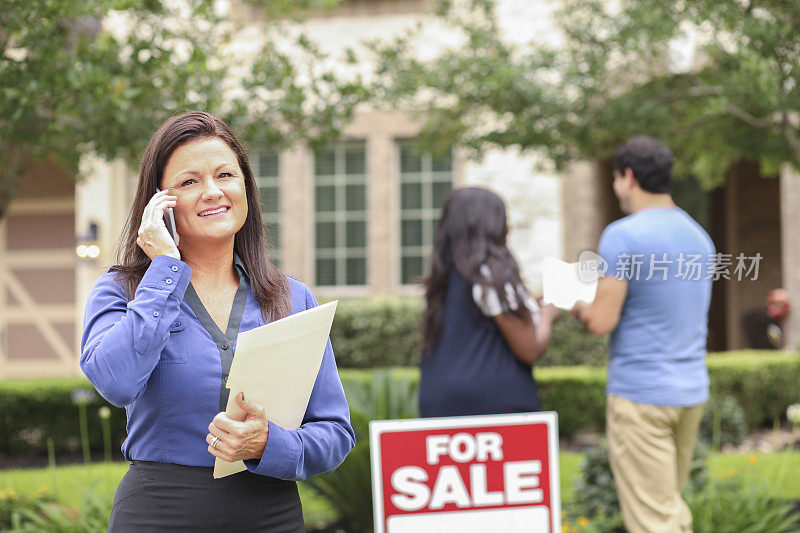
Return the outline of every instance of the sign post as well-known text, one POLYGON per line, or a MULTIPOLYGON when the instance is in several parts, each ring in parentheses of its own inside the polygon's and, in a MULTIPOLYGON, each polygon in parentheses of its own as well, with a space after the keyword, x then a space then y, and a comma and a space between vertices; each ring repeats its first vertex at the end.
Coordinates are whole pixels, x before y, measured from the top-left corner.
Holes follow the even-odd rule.
POLYGON ((371 458, 375 533, 470 533, 501 532, 560 532, 560 501, 557 417, 554 412, 380 421, 370 422, 371 458))

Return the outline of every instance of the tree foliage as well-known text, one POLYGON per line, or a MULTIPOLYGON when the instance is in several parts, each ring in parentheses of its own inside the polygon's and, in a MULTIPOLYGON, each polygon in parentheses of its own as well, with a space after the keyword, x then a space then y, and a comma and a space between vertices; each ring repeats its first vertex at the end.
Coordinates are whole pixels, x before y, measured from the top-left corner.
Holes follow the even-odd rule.
POLYGON ((722 181, 729 164, 742 158, 757 159, 767 174, 776 172, 782 162, 800 163, 800 3, 777 0, 672 0, 661 2, 642 0, 560 0, 554 19, 563 39, 559 46, 534 41, 528 45, 511 44, 503 38, 492 0, 458 0, 441 2, 437 15, 440 21, 463 35, 463 45, 445 49, 432 59, 417 60, 412 44, 419 34, 412 31, 389 42, 373 43, 378 60, 374 93, 379 100, 417 112, 423 117, 425 142, 439 145, 460 143, 480 150, 488 146, 513 146, 542 150, 559 166, 578 158, 607 157, 615 145, 633 135, 648 134, 661 138, 675 149, 680 174, 694 174, 710 187, 722 181), (688 65, 681 65, 680 54, 689 55, 688 65))
POLYGON ((249 51, 241 48, 245 24, 217 11, 213 0, 4 0, 0 15, 0 218, 4 215, 21 179, 21 169, 27 161, 49 158, 75 174, 81 155, 91 152, 109 159, 122 156, 133 162, 157 126, 167 117, 186 109, 204 109, 223 116, 246 143, 273 149, 302 138, 316 143, 337 135, 364 91, 357 83, 339 83, 333 73, 318 66, 325 57, 302 36, 287 38, 284 26, 293 22, 288 15, 334 5, 338 0, 304 0, 300 3, 256 1, 264 10, 266 23, 259 26, 250 25, 249 51))

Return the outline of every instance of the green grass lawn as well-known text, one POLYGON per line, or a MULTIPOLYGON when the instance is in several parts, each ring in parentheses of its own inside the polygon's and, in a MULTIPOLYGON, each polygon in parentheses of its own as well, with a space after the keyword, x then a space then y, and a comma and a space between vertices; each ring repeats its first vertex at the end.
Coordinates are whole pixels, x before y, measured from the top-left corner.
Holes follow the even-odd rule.
MULTIPOLYGON (((83 503, 85 491, 91 491, 96 494, 107 494, 109 499, 113 499, 113 495, 119 482, 127 470, 129 464, 123 461, 113 463, 96 463, 88 465, 77 465, 63 466, 52 469, 24 469, 0 471, 0 493, 9 489, 21 494, 31 495, 44 491, 54 494, 57 500, 69 506, 78 507, 83 503)), ((301 482, 299 488, 306 524, 321 526, 334 520, 336 516, 335 510, 322 498, 301 482)), ((578 466, 582 456, 576 453, 562 452, 560 456, 560 477, 562 501, 570 501, 572 493, 572 480, 578 471, 578 466)))
MULTIPOLYGON (((19 494, 31 495, 44 492, 52 493, 58 501, 72 507, 79 507, 84 500, 84 496, 88 490, 95 494, 105 494, 111 502, 118 485, 128 468, 128 462, 115 462, 111 463, 95 463, 88 465, 75 465, 63 466, 52 469, 47 468, 33 469, 20 469, 0 471, 0 496, 10 489, 19 494)), ((324 525, 336 518, 335 510, 324 500, 300 482, 299 489, 306 522, 311 525, 324 525)))
POLYGON ((760 483, 768 487, 770 494, 787 500, 800 500, 800 453, 794 452, 781 452, 769 454, 714 454, 709 457, 709 468, 712 478, 721 479, 733 476, 743 476, 751 484, 760 483))
MULTIPOLYGON (((55 468, 8 470, 0 471, 0 494, 13 490, 17 493, 31 495, 43 491, 52 492, 58 501, 70 506, 78 507, 82 503, 85 491, 90 490, 96 494, 106 494, 112 500, 115 489, 129 465, 124 462, 64 466, 55 468)), ((800 453, 778 453, 774 454, 715 454, 709 458, 710 477, 719 479, 735 475, 744 476, 753 483, 761 483, 768 485, 771 493, 786 499, 800 500, 800 477, 794 473, 800 472, 800 453)), ((333 521, 336 516, 335 510, 308 487, 300 483, 300 493, 307 524, 319 526, 333 521)), ((562 507, 568 506, 573 496, 573 480, 577 473, 582 454, 563 451, 560 455, 560 476, 562 507)))

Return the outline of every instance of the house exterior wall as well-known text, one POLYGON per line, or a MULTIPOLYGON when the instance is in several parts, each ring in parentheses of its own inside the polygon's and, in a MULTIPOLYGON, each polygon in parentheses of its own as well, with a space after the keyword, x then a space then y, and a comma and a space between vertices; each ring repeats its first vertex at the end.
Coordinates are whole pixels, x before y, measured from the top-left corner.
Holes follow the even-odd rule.
MULTIPOLYGON (((768 291, 781 287, 783 282, 781 239, 780 181, 774 177, 762 177, 756 162, 742 162, 732 167, 727 178, 726 227, 726 239, 723 246, 717 245, 720 253, 731 254, 730 279, 722 282, 726 294, 727 303, 726 337, 728 349, 746 348, 741 321, 744 313, 753 308, 764 307, 768 291), (757 277, 754 272, 747 276, 735 276, 736 258, 740 253, 749 258, 761 255, 757 277)), ((747 261, 747 267, 753 262, 747 261)))
MULTIPOLYGON (((456 150, 453 169, 453 185, 477 185, 492 188, 507 202, 512 230, 509 236, 510 246, 518 259, 524 277, 534 293, 541 294, 541 261, 545 255, 562 256, 561 184, 556 174, 536 172, 537 157, 508 150, 490 150, 478 161, 468 151, 456 150)), ((368 182, 368 283, 363 287, 343 286, 317 288, 318 292, 325 297, 377 294, 420 293, 420 287, 400 283, 400 215, 397 141, 414 137, 419 129, 413 118, 400 113, 388 113, 362 108, 345 131, 345 137, 366 142, 368 182)), ((434 5, 427 0, 390 1, 386 0, 347 0, 331 11, 312 14, 302 25, 302 29, 335 61, 347 47, 359 47, 363 39, 388 38, 410 28, 418 21, 427 20, 422 40, 417 47, 420 56, 428 56, 458 41, 458 36, 441 28, 421 13, 434 5)), ((314 280, 314 250, 313 155, 302 146, 281 154, 281 268, 312 285, 314 280)), ((549 17, 554 4, 543 0, 504 0, 499 3, 499 23, 506 38, 519 44, 535 38, 553 41, 556 37, 549 17)), ((259 20, 262 15, 258 8, 242 2, 233 2, 230 16, 243 21, 259 20)), ((368 71, 366 63, 356 70, 368 71)))
MULTIPOLYGON (((76 374, 83 308, 88 291, 99 275, 115 262, 116 245, 131 204, 137 176, 126 164, 86 158, 80 173, 85 178, 77 187, 71 177, 49 165, 32 165, 8 216, 0 226, 0 378, 76 374), (79 261, 75 255, 76 236, 84 235, 93 222, 98 226, 99 258, 79 261)), ((540 156, 510 150, 489 150, 481 159, 458 147, 454 152, 452 174, 454 186, 477 185, 493 189, 506 201, 510 225, 509 244, 534 295, 541 293, 541 261, 547 254, 574 262, 582 250, 594 250, 605 224, 620 216, 611 188, 609 164, 602 161, 576 162, 561 173, 539 171, 540 156)), ((763 180, 750 165, 732 169, 724 196, 722 220, 726 227, 717 248, 728 253, 761 253, 763 257, 759 281, 723 285, 714 289, 724 291, 725 343, 729 349, 742 346, 739 316, 749 307, 760 304, 769 289, 784 285, 796 307, 786 328, 791 348, 800 340, 800 272, 780 265, 800 265, 800 209, 800 174, 787 167, 778 180, 763 180)), ((420 126, 408 115, 362 108, 344 132, 347 138, 365 142, 367 195, 367 284, 360 286, 314 288, 320 297, 331 297, 422 293, 419 285, 401 283, 400 172, 398 141, 415 138, 420 126)), ((279 161, 280 205, 280 259, 283 272, 315 285, 314 153, 300 144, 281 152, 279 161)), ((314 14, 302 27, 332 55, 366 38, 389 37, 413 25, 433 0, 348 0, 334 11, 314 14)), ((498 20, 507 38, 520 44, 534 37, 551 41, 556 38, 549 15, 554 5, 546 0, 501 0, 498 20)), ((435 28, 428 30, 419 54, 430 55, 455 37, 435 28)), ((254 6, 234 1, 231 16, 253 21, 257 12, 254 6)))
POLYGON ((780 193, 780 227, 781 237, 782 285, 787 291, 793 309, 783 327, 786 348, 797 352, 800 338, 800 171, 787 164, 781 170, 779 179, 780 193))
POLYGON ((0 224, 0 262, 0 378, 60 375, 74 372, 76 359, 74 355, 77 342, 75 324, 75 306, 76 294, 74 240, 75 216, 74 183, 70 176, 50 162, 28 164, 18 193, 7 214, 0 224))

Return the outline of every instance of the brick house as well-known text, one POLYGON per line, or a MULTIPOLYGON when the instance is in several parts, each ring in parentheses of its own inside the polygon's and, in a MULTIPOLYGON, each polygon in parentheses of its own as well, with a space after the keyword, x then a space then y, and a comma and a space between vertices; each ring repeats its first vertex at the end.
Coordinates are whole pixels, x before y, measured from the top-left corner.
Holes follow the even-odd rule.
MULTIPOLYGON (((415 152, 412 144, 419 127, 404 114, 363 110, 348 127, 342 142, 316 153, 302 145, 277 153, 250 146, 248 153, 263 197, 265 220, 276 243, 276 259, 281 269, 311 285, 320 297, 342 297, 421 293, 416 280, 423 274, 432 239, 432 225, 452 187, 475 184, 491 187, 505 197, 512 227, 510 243, 533 293, 541 293, 540 261, 548 254, 575 261, 580 251, 595 249, 602 227, 620 215, 611 190, 610 167, 600 162, 576 163, 560 175, 535 172, 536 156, 495 149, 478 162, 458 148, 443 156, 415 152)), ((113 263, 115 247, 135 188, 136 173, 122 164, 87 159, 80 173, 86 178, 79 184, 49 165, 30 165, 22 187, 0 229, 0 378, 76 374, 83 303, 93 281, 113 263), (96 244, 98 257, 76 257, 77 244, 96 244)), ((744 162, 728 171, 726 186, 707 194, 687 186, 676 192, 676 201, 705 224, 720 251, 763 255, 758 281, 721 281, 714 288, 710 343, 713 349, 731 349, 744 346, 739 319, 744 311, 762 303, 767 291, 783 285, 800 306, 800 210, 800 175, 786 167, 779 177, 763 178, 755 165, 744 162)), ((342 45, 341 40, 390 34, 408 26, 431 3, 427 0, 348 0, 333 12, 314 17, 306 22, 307 32, 329 49, 342 45)), ((504 0, 501 18, 513 33, 514 24, 539 25, 538 35, 547 35, 549 9, 545 0, 528 1, 504 0)), ((790 318, 790 342, 796 347, 800 330, 800 308, 790 318)), ((235 4, 230 16, 248 19, 255 15, 245 4, 235 4)))

